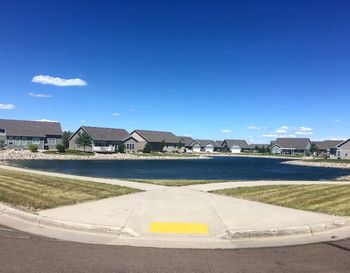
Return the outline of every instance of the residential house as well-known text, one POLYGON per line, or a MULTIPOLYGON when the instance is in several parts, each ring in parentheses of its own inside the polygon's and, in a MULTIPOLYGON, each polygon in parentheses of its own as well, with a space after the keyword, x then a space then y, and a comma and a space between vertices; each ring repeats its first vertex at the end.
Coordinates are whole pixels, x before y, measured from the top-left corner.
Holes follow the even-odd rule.
POLYGON ((223 144, 224 150, 229 151, 232 153, 239 153, 250 150, 250 146, 248 144, 245 140, 233 139, 225 139, 223 142, 223 144))
POLYGON ((193 140, 193 138, 192 137, 184 136, 178 136, 179 139, 182 145, 186 148, 188 148, 190 144, 193 140))
POLYGON ((350 159, 350 139, 347 140, 337 145, 337 155, 336 155, 338 159, 350 159))
POLYGON ((219 144, 214 141, 210 140, 196 139, 197 140, 193 140, 189 145, 189 148, 194 152, 203 152, 212 153, 218 149, 219 148, 219 144))
POLYGON ((85 126, 81 126, 69 139, 69 148, 76 150, 83 150, 83 147, 79 146, 76 142, 76 140, 79 134, 85 132, 92 137, 92 147, 86 147, 86 151, 103 152, 113 152, 117 149, 119 144, 123 143, 124 139, 130 134, 125 130, 123 129, 111 128, 95 127, 85 126))
POLYGON ((299 155, 306 155, 310 152, 311 142, 309 138, 277 138, 275 142, 271 142, 271 153, 274 154, 299 155))
POLYGON ((317 148, 317 156, 330 157, 336 157, 337 155, 337 147, 341 142, 342 144, 343 140, 326 140, 324 141, 315 141, 314 143, 316 144, 317 148))
POLYGON ((151 150, 154 151, 175 152, 182 151, 181 147, 179 147, 181 144, 181 139, 177 137, 177 136, 170 132, 161 131, 141 130, 135 130, 128 136, 124 139, 124 143, 126 147, 126 152, 133 152, 142 151, 147 143, 151 146, 151 150))
POLYGON ((0 119, 0 137, 5 143, 7 149, 28 149, 31 144, 36 144, 40 150, 56 149, 56 145, 62 142, 62 131, 61 126, 59 122, 28 121, 26 120, 12 120, 0 119))

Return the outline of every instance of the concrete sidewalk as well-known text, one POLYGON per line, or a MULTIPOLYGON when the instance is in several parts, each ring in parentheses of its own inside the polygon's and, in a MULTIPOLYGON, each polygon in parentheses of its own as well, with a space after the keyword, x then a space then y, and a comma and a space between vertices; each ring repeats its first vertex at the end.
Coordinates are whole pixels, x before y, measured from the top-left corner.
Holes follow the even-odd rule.
MULTIPOLYGON (((220 241, 259 237, 271 237, 281 235, 295 235, 302 234, 311 236, 315 233, 337 228, 347 224, 348 218, 328 215, 286 208, 223 196, 181 188, 168 188, 163 190, 151 191, 70 206, 42 211, 38 215, 46 217, 65 221, 106 226, 123 227, 133 231, 137 238, 149 241, 151 246, 153 240, 163 240, 171 245, 174 240, 187 240, 198 239, 206 241, 220 241), (208 233, 184 232, 155 232, 151 230, 152 223, 176 223, 200 225, 207 225, 208 233)), ((188 247, 194 247, 190 243, 188 247)))

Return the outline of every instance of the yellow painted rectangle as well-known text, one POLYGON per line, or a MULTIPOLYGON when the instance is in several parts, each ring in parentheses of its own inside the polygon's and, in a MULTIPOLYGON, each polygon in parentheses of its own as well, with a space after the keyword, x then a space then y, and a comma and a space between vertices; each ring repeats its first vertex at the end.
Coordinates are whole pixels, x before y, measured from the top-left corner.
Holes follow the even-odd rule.
POLYGON ((197 223, 192 223, 170 222, 152 222, 150 228, 150 232, 155 233, 167 233, 188 234, 208 234, 208 226, 207 224, 197 223))

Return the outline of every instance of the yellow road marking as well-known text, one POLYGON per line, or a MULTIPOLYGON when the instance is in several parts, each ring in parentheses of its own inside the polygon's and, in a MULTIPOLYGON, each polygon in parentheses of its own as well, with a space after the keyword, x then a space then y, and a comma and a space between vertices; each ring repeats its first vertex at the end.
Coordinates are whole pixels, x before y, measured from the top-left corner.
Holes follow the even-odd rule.
POLYGON ((170 222, 152 222, 150 226, 150 232, 155 233, 168 233, 189 234, 208 234, 208 226, 207 224, 197 223, 192 223, 170 222))

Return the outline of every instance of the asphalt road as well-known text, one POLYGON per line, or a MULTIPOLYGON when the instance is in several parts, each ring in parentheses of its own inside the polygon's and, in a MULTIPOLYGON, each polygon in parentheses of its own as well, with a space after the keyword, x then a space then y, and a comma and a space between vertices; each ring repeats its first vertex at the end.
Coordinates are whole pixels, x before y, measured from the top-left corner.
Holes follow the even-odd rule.
POLYGON ((237 272, 242 273, 247 272, 251 273, 258 272, 281 273, 288 272, 327 273, 350 272, 350 239, 328 243, 288 247, 236 250, 189 250, 148 248, 121 246, 110 246, 83 244, 56 240, 37 236, 17 231, 0 226, 0 272, 9 273, 15 272, 32 273, 52 272, 63 273, 81 272, 90 273, 118 272, 167 273, 222 272, 226 273, 237 272))

